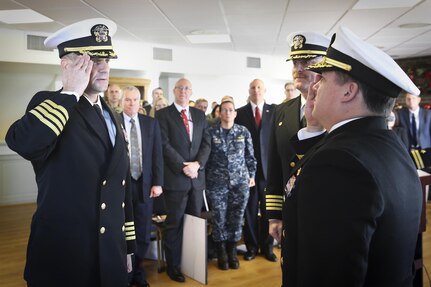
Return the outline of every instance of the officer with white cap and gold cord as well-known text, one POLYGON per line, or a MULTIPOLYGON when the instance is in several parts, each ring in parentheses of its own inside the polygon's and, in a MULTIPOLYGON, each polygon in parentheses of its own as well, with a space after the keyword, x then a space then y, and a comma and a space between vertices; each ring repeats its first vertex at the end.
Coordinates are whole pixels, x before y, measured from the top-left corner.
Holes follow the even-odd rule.
POLYGON ((127 147, 123 130, 101 96, 108 86, 110 66, 109 59, 118 58, 112 47, 111 36, 116 32, 116 24, 108 19, 97 18, 82 21, 63 28, 46 39, 45 47, 58 49, 61 62, 63 88, 58 91, 40 91, 32 98, 23 117, 11 125, 5 138, 9 147, 31 162, 35 172, 38 189, 37 208, 32 220, 24 277, 29 286, 98 286, 111 287, 127 286, 127 273, 131 267, 130 254, 134 252, 135 236, 131 198, 129 187, 130 175, 127 147))
POLYGON ((412 286, 414 257, 422 205, 422 192, 416 169, 408 153, 392 131, 388 130, 385 119, 394 106, 396 97, 404 90, 415 95, 419 95, 419 90, 390 56, 359 38, 346 28, 341 26, 335 35, 323 61, 307 68, 322 74, 309 93, 305 112, 307 119, 307 128, 300 130, 297 135, 299 141, 291 140, 297 145, 301 145, 301 140, 326 129, 327 134, 305 154, 292 172, 285 189, 287 211, 284 247, 286 256, 283 261, 283 286, 412 286))

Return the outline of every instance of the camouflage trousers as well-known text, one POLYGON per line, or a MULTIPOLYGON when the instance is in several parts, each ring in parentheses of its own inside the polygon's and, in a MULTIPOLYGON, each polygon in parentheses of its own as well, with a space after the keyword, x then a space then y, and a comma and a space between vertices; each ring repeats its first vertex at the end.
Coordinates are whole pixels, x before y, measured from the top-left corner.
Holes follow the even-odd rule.
POLYGON ((240 240, 242 235, 242 228, 244 217, 244 213, 249 197, 249 188, 247 184, 243 184, 235 187, 230 186, 222 187, 220 186, 207 188, 207 195, 213 214, 213 228, 212 237, 215 242, 225 241, 232 242, 236 242, 240 240))

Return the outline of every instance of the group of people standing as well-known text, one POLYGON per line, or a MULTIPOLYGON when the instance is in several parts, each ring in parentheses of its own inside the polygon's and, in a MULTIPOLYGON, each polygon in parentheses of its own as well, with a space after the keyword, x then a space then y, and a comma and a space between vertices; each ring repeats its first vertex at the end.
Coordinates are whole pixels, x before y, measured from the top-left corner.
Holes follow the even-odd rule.
POLYGON ((24 276, 29 286, 128 286, 149 286, 141 264, 150 239, 152 199, 163 194, 166 211, 164 238, 168 276, 174 281, 185 282, 181 267, 183 224, 184 213, 199 216, 202 209, 204 189, 213 211, 213 238, 217 245, 218 267, 223 270, 239 268, 236 244, 243 236, 246 247, 245 260, 253 260, 260 252, 268 261, 278 261, 272 249, 274 238, 282 244, 282 286, 411 286, 413 261, 422 203, 421 188, 413 162, 392 131, 387 129, 387 118, 395 103, 395 98, 404 90, 416 98, 420 91, 388 55, 361 40, 348 29, 341 27, 332 39, 314 32, 298 32, 288 36, 291 49, 288 60, 293 62, 292 82, 301 95, 277 106, 266 104, 264 98, 266 91, 263 81, 256 79, 249 84, 249 103, 237 109, 232 98, 223 99, 219 107, 220 119, 209 127, 204 112, 189 105, 193 84, 187 79, 178 79, 173 90, 174 103, 155 112, 155 118, 139 115, 140 92, 136 87, 125 87, 120 114, 109 107, 100 95, 108 89, 109 60, 117 58, 110 41, 116 30, 116 24, 106 19, 90 19, 73 24, 49 36, 45 43, 48 48, 58 48, 61 61, 63 88, 54 92, 40 91, 31 100, 23 117, 12 124, 6 135, 6 142, 10 148, 32 162, 38 187, 37 208, 32 221, 24 276))

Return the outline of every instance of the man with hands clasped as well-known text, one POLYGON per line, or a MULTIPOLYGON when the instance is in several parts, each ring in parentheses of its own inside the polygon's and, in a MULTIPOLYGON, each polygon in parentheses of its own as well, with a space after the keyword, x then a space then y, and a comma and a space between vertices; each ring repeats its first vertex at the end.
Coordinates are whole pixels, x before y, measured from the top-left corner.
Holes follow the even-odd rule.
POLYGON ((196 216, 200 215, 203 202, 203 191, 205 187, 205 167, 210 151, 210 141, 204 112, 189 106, 189 100, 192 93, 192 85, 189 80, 182 78, 177 81, 173 91, 175 98, 174 103, 156 113, 156 117, 159 121, 161 131, 164 161, 164 198, 167 215, 165 223, 164 244, 166 253, 167 273, 172 280, 184 283, 185 279, 181 271, 182 240, 183 230, 183 219, 185 213, 196 216))

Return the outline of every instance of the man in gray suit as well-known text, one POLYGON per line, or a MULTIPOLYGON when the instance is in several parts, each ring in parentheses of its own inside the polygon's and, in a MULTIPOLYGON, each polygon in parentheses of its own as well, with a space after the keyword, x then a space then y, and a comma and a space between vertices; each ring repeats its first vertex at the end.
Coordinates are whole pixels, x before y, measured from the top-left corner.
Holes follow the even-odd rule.
POLYGON ((159 121, 161 131, 164 160, 164 197, 167 214, 164 232, 167 267, 167 273, 172 280, 179 282, 186 282, 180 268, 182 248, 183 218, 185 213, 196 216, 200 216, 203 200, 203 191, 205 187, 205 171, 204 167, 208 159, 210 151, 210 142, 205 115, 202 111, 189 106, 189 100, 192 93, 192 85, 189 80, 182 78, 176 82, 173 92, 176 99, 173 104, 157 112, 156 117, 159 121))
POLYGON ((139 102, 141 97, 139 89, 133 86, 124 87, 124 95, 122 103, 123 111, 121 115, 129 144, 131 173, 131 185, 137 246, 137 250, 134 255, 134 267, 129 279, 131 279, 135 287, 148 287, 150 286, 146 279, 146 274, 142 264, 150 244, 151 238, 153 203, 153 199, 162 194, 163 176, 163 159, 160 130, 159 125, 157 120, 145 115, 138 113, 140 105, 139 102))

